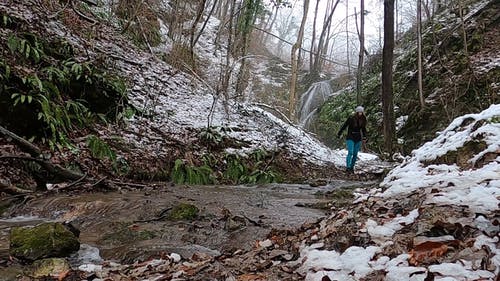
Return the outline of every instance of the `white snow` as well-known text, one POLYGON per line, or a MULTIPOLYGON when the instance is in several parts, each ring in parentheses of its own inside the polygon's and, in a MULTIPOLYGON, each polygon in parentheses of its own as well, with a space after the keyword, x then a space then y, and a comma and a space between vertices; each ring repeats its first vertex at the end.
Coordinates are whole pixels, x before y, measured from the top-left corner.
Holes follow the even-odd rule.
POLYGON ((390 219, 368 218, 364 221, 365 228, 372 240, 378 243, 379 247, 371 246, 364 249, 353 245, 343 253, 306 248, 301 253, 302 264, 300 271, 306 273, 306 280, 321 280, 322 276, 327 275, 333 280, 359 280, 375 270, 385 270, 384 280, 425 280, 429 272, 435 273, 436 280, 489 280, 493 281, 500 272, 499 226, 486 218, 494 216, 500 205, 500 105, 496 104, 477 114, 470 114, 457 118, 433 140, 416 149, 403 163, 391 171, 380 185, 381 189, 376 189, 359 197, 355 202, 359 203, 374 197, 383 200, 403 197, 419 190, 433 189, 433 192, 425 192, 425 199, 420 209, 434 205, 451 205, 466 208, 473 214, 482 214, 471 220, 471 224, 483 233, 475 237, 473 250, 478 251, 485 248, 490 252, 490 263, 494 266, 493 271, 480 269, 481 260, 461 260, 451 263, 440 263, 423 266, 409 266, 410 254, 402 254, 392 259, 386 256, 375 256, 385 247, 391 247, 393 235, 405 226, 413 224, 419 218, 419 209, 415 209, 405 216, 399 216, 390 219), (466 161, 469 165, 431 163, 451 151, 455 151, 471 141, 482 141, 481 151, 466 161))
POLYGON ((372 239, 392 237, 393 234, 405 226, 413 223, 419 214, 417 209, 413 210, 408 216, 399 216, 395 218, 389 222, 383 225, 378 225, 376 221, 369 219, 366 222, 366 227, 369 234, 371 235, 372 239))

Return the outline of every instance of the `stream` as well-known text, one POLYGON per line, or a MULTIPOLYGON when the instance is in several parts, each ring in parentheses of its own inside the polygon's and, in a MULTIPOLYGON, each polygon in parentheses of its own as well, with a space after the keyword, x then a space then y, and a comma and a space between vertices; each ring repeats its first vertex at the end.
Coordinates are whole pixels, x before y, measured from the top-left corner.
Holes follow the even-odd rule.
POLYGON ((126 263, 143 260, 160 253, 177 253, 185 258, 190 258, 195 251, 214 256, 239 250, 246 250, 252 248, 257 240, 265 240, 268 233, 273 229, 295 228, 306 222, 313 222, 325 216, 329 208, 315 208, 319 206, 327 207, 330 200, 327 195, 336 189, 350 189, 374 184, 371 182, 334 181, 325 186, 313 187, 308 185, 274 184, 251 186, 171 186, 164 183, 154 184, 145 189, 107 192, 81 192, 77 194, 62 193, 43 196, 31 200, 22 205, 14 206, 0 217, 0 261, 8 256, 9 240, 8 236, 10 228, 14 226, 29 226, 48 221, 69 222, 80 231, 79 239, 82 244, 79 253, 72 258, 72 265, 77 266, 84 263, 99 263, 102 259, 126 263), (199 210, 198 216, 192 221, 179 221, 164 219, 163 214, 178 203, 188 203, 196 206, 199 210))

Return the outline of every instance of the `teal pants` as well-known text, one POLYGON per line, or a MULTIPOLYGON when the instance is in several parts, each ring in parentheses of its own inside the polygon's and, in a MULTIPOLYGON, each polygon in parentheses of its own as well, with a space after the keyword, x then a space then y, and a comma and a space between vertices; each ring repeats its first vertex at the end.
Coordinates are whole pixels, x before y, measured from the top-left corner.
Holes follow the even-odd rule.
POLYGON ((361 141, 356 142, 348 139, 346 142, 347 146, 348 153, 346 159, 346 165, 347 169, 353 169, 354 166, 357 159, 357 155, 359 150, 360 150, 361 145, 361 141))

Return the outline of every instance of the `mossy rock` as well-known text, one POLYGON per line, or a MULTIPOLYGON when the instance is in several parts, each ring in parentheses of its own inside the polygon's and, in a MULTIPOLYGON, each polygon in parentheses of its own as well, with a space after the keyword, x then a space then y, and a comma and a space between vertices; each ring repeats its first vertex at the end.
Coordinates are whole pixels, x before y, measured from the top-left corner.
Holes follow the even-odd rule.
POLYGON ((44 223, 33 227, 15 227, 11 229, 10 236, 10 248, 9 250, 11 255, 22 260, 32 261, 45 258, 58 257, 66 257, 79 250, 80 244, 77 238, 74 234, 59 223, 44 223))
POLYGON ((52 277, 57 277, 71 269, 69 263, 66 259, 62 258, 47 258, 49 259, 38 260, 33 263, 31 275, 33 278, 52 277))
POLYGON ((198 215, 199 211, 199 209, 195 206, 191 204, 185 203, 180 203, 180 204, 174 207, 170 213, 169 217, 168 218, 172 220, 193 220, 198 215))

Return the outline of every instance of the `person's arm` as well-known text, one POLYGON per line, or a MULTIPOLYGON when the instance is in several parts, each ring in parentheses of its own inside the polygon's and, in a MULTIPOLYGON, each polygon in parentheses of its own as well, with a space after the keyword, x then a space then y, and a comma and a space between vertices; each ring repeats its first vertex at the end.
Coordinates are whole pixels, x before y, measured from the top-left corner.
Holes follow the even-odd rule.
POLYGON ((362 129, 362 136, 364 141, 368 140, 367 139, 367 133, 366 126, 362 126, 361 131, 362 129))
POLYGON ((344 123, 342 127, 340 129, 337 134, 338 137, 340 137, 342 133, 347 127, 349 122, 349 117, 344 123))

